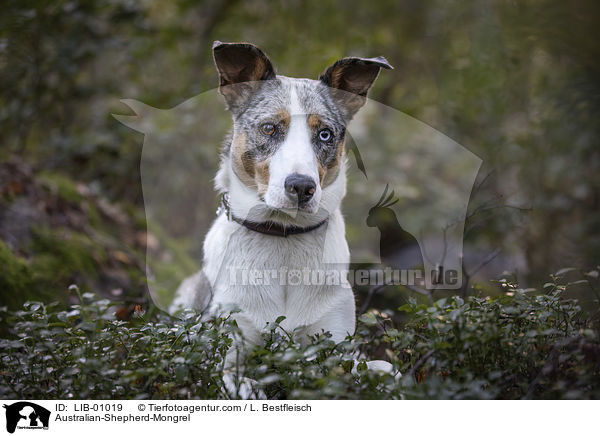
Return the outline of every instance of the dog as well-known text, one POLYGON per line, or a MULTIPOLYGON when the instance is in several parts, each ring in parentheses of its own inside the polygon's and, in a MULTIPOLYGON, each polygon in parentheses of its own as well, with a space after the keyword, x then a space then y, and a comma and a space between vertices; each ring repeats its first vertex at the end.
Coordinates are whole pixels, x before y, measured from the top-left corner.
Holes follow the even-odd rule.
POLYGON ((311 282, 313 271, 344 274, 347 270, 350 257, 340 205, 346 193, 346 170, 345 145, 347 124, 362 106, 381 69, 392 69, 384 57, 369 58, 349 57, 334 62, 315 80, 278 75, 266 54, 256 46, 248 43, 226 43, 215 41, 212 49, 219 80, 219 90, 233 119, 233 129, 225 141, 215 185, 222 197, 222 206, 204 241, 203 267, 198 273, 184 280, 178 289, 171 309, 190 308, 198 310, 235 307, 240 310, 233 315, 247 343, 258 344, 261 340, 261 331, 266 324, 284 316, 281 327, 288 331, 299 330, 302 338, 328 331, 334 341, 340 342, 355 331, 355 299, 351 287, 338 281, 311 282), (284 280, 273 273, 285 275, 286 271, 308 271, 308 281, 284 280), (260 280, 243 280, 239 273, 258 271, 260 280))

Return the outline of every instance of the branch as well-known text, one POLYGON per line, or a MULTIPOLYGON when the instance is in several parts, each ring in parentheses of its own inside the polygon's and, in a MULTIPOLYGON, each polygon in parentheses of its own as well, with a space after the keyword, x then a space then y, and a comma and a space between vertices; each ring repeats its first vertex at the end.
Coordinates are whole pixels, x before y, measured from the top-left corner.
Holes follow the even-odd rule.
POLYGON ((410 377, 414 378, 414 376, 417 370, 434 354, 435 350, 433 350, 433 349, 429 351, 419 359, 415 365, 411 368, 408 374, 410 377))
POLYGON ((501 251, 501 249, 496 249, 485 258, 475 267, 470 271, 469 270, 468 277, 470 278, 482 268, 489 263, 499 255, 501 251))
POLYGON ((377 293, 383 289, 388 285, 385 284, 381 284, 383 285, 378 285, 371 288, 364 302, 361 307, 359 312, 359 316, 366 312, 366 311, 369 307, 372 299, 376 293, 377 293))

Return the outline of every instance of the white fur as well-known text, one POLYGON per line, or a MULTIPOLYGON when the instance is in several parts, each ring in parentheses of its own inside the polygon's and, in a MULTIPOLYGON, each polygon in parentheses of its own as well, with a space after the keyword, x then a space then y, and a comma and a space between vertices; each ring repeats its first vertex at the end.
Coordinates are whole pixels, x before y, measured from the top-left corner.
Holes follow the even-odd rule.
MULTIPOLYGON (((337 206, 329 216, 328 224, 310 232, 286 237, 269 236, 249 230, 221 215, 215 222, 207 235, 204 245, 204 272, 213 290, 212 308, 238 306, 242 311, 235 316, 247 341, 258 343, 260 330, 268 323, 282 315, 287 317, 281 324, 284 329, 292 330, 298 327, 304 327, 307 334, 317 333, 323 330, 332 332, 334 341, 342 341, 346 335, 355 332, 355 310, 354 297, 350 288, 343 286, 321 285, 307 286, 281 285, 279 278, 257 286, 240 284, 240 278, 236 276, 237 283, 232 283, 231 271, 274 271, 278 272, 289 270, 323 270, 335 267, 342 275, 349 261, 349 252, 345 236, 345 227, 339 207, 341 196, 337 200, 337 206), (335 265, 324 264, 324 259, 335 265)), ((338 185, 345 184, 345 178, 341 173, 339 179, 325 190, 338 195, 344 192, 338 185)), ((323 195, 323 200, 328 199, 330 204, 336 201, 336 197, 323 195)))
POLYGON ((291 102, 288 108, 290 116, 290 124, 288 133, 284 142, 271 159, 269 169, 270 173, 269 184, 265 199, 268 206, 277 209, 292 209, 292 214, 296 211, 295 202, 289 199, 286 195, 284 187, 284 180, 293 173, 309 176, 317 185, 316 191, 305 210, 310 213, 314 213, 318 208, 321 195, 321 188, 319 184, 318 165, 317 160, 311 144, 310 130, 307 124, 305 111, 300 106, 295 88, 291 88, 291 102))

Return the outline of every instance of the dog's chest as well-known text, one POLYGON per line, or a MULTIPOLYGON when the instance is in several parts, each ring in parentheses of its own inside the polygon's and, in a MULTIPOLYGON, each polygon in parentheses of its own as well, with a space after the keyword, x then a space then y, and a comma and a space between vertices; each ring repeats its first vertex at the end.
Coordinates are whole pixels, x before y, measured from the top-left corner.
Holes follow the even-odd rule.
POLYGON ((269 236, 251 231, 220 217, 207 237, 205 245, 205 272, 213 284, 214 295, 213 304, 236 305, 258 326, 264 326, 265 322, 273 320, 282 315, 286 316, 286 324, 290 327, 309 324, 318 319, 322 313, 331 307, 333 299, 338 297, 335 284, 336 278, 340 281, 347 262, 347 247, 343 233, 336 238, 335 220, 322 228, 312 232, 286 237, 269 236), (336 244, 335 251, 340 253, 339 261, 334 264, 323 262, 323 254, 327 246, 336 244))

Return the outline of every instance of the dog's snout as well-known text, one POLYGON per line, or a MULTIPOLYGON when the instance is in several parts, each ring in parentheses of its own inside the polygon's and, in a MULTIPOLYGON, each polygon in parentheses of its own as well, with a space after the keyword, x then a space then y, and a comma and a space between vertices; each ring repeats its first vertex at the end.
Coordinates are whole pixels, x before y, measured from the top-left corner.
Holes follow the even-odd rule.
POLYGON ((292 174, 285 179, 284 185, 287 196, 298 201, 298 205, 306 204, 313 196, 316 190, 316 185, 313 179, 309 176, 297 174, 292 174))

